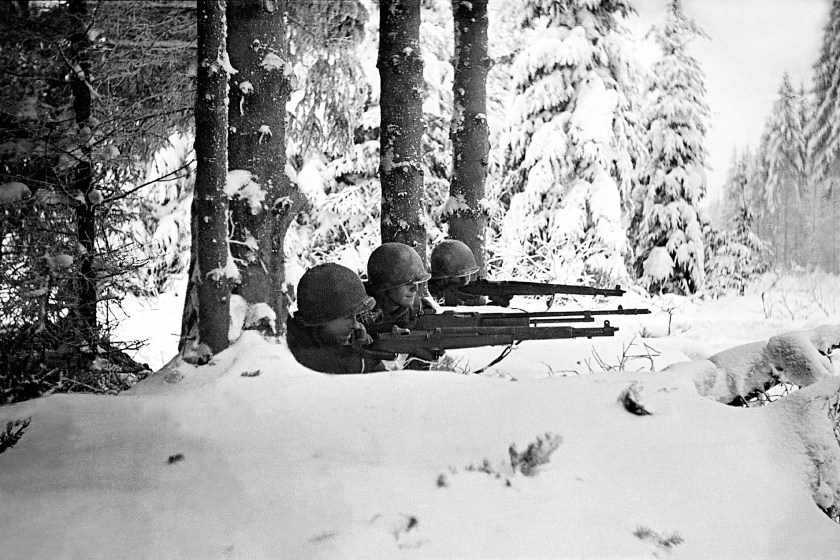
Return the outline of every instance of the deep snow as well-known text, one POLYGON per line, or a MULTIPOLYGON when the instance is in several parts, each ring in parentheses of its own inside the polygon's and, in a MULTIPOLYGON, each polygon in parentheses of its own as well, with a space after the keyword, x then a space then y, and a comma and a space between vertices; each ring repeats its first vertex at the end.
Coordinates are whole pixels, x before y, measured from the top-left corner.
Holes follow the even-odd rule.
MULTIPOLYGON (((823 399, 840 391, 840 378, 831 377, 762 408, 732 408, 698 395, 689 367, 662 368, 784 332, 840 322, 832 313, 806 313, 802 302, 792 318, 779 311, 765 319, 763 310, 773 296, 791 302, 814 292, 790 287, 783 295, 766 292, 763 308, 759 294, 710 302, 637 300, 628 295, 618 301, 568 303, 568 308, 647 304, 656 314, 615 320, 622 330, 615 339, 523 343, 485 374, 395 371, 361 376, 331 376, 311 372, 296 364, 284 346, 269 344, 250 332, 203 368, 174 362, 128 392, 119 396, 58 395, 0 408, 0 422, 32 418, 20 442, 0 455, 0 536, 4 558, 244 558, 835 558, 840 546, 840 528, 814 504, 836 499, 839 450, 823 399), (511 468, 509 446, 521 452, 547 432, 561 443, 531 477, 511 468), (618 400, 631 385, 650 416, 631 415, 618 400), (626 359, 625 372, 592 370, 615 368, 624 349, 647 357, 626 359), (668 314, 655 306, 673 309, 670 336, 642 339, 641 335, 666 335, 668 314)), ((457 368, 483 366, 499 353, 498 347, 453 354, 457 368)), ((178 306, 169 300, 153 324, 154 333, 177 331, 178 306)), ((535 308, 543 302, 517 302, 535 308)))

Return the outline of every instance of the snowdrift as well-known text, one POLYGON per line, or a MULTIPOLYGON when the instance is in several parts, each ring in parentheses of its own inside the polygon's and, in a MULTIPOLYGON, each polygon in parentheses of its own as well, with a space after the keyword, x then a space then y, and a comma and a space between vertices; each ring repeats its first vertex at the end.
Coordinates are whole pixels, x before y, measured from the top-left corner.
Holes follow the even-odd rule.
POLYGON ((840 377, 826 377, 809 387, 761 409, 732 408, 698 394, 691 368, 666 372, 601 374, 516 381, 447 372, 389 372, 360 376, 327 376, 301 368, 282 345, 270 345, 247 331, 240 341, 203 368, 175 362, 128 393, 118 396, 58 395, 0 408, 0 422, 32 418, 17 444, 0 454, 0 539, 5 559, 114 558, 615 558, 836 558, 840 545, 840 527, 821 511, 839 503, 840 446, 835 438, 840 377), (512 467, 512 458, 531 461, 532 468, 512 467), (630 413, 626 396, 640 406, 630 413))

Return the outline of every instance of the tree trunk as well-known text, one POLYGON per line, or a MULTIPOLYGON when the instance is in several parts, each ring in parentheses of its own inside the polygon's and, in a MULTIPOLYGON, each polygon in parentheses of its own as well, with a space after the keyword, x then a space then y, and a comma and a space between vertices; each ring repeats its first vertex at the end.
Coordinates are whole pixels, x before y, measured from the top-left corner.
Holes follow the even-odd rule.
POLYGON ((831 258, 832 264, 831 269, 834 274, 840 272, 840 267, 838 267, 838 237, 836 224, 838 223, 837 192, 836 178, 832 177, 831 182, 832 214, 831 228, 832 234, 832 247, 831 258))
MULTIPOLYGON (((79 245, 79 283, 77 287, 79 330, 83 341, 91 347, 95 348, 98 332, 96 308, 97 304, 96 275, 93 265, 96 233, 96 209, 89 196, 94 186, 93 168, 91 160, 91 148, 85 142, 80 145, 82 155, 74 167, 72 188, 82 194, 82 202, 76 206, 76 218, 77 238, 79 245)), ((79 130, 90 129, 90 121, 92 114, 92 96, 89 84, 91 63, 90 56, 90 43, 87 36, 89 14, 86 0, 72 0, 68 6, 68 13, 74 16, 74 28, 70 38, 71 50, 69 58, 70 70, 70 82, 73 98, 74 119, 79 130)))
POLYGON ((290 300, 285 289, 284 238, 293 218, 303 205, 305 199, 286 175, 285 128, 285 109, 290 91, 291 66, 287 62, 284 22, 287 1, 238 0, 227 5, 229 48, 231 64, 238 72, 230 78, 229 132, 229 169, 249 171, 265 196, 263 203, 252 206, 245 198, 235 197, 231 202, 233 227, 231 250, 241 274, 241 282, 236 291, 251 304, 265 301, 277 315, 276 327, 283 331, 290 300))
POLYGON ((782 233, 783 237, 783 247, 784 263, 783 270, 787 270, 790 264, 789 245, 789 230, 791 226, 790 221, 789 191, 786 185, 783 195, 783 218, 782 225, 783 229, 782 233))
POLYGON ((383 242, 401 242, 414 247, 424 260, 426 259, 426 234, 422 220, 424 192, 421 152, 423 128, 422 113, 422 97, 424 89, 423 68, 419 42, 420 0, 380 0, 380 20, 379 49, 377 65, 381 78, 380 177, 382 194, 381 235, 383 242))
POLYGON ((453 82, 454 106, 451 133, 453 148, 453 173, 449 196, 457 202, 455 209, 448 216, 450 237, 461 241, 470 247, 480 268, 480 276, 485 277, 484 249, 485 245, 486 211, 482 208, 489 151, 489 131, 486 114, 486 81, 490 60, 487 54, 487 0, 453 0, 454 36, 454 78, 453 82))
MULTIPOLYGON (((192 212, 194 254, 197 259, 197 273, 194 277, 197 284, 197 319, 198 343, 207 345, 214 355, 228 347, 230 292, 230 279, 223 271, 228 269, 229 252, 227 228, 228 203, 224 190, 227 173, 227 105, 228 73, 224 63, 227 59, 226 44, 225 0, 198 0, 198 41, 197 94, 195 108, 195 147, 197 167, 192 212)), ((191 298, 184 304, 189 306, 191 298)))

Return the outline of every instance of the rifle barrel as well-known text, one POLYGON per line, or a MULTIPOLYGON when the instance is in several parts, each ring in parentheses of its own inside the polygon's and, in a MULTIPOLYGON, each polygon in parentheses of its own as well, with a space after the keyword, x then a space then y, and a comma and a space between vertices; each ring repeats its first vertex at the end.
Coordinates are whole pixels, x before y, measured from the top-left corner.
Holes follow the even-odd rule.
POLYGON ((437 328, 433 330, 414 330, 405 332, 381 334, 369 347, 373 350, 400 353, 408 353, 418 348, 443 350, 486 346, 509 345, 522 340, 544 340, 574 338, 612 336, 618 329, 605 321, 602 327, 547 326, 543 327, 517 326, 500 326, 482 327, 470 326, 437 328))
POLYGON ((631 308, 625 309, 620 306, 616 309, 561 311, 531 312, 493 312, 489 313, 477 312, 447 311, 437 314, 422 315, 417 318, 414 324, 409 326, 410 329, 421 330, 431 330, 436 328, 476 326, 491 327, 500 326, 531 326, 561 323, 595 322, 593 317, 603 315, 630 315, 649 314, 650 310, 642 308, 631 308))
POLYGON ((498 296, 533 295, 538 296, 559 294, 601 296, 621 296, 626 292, 618 286, 614 288, 598 288, 580 285, 552 284, 535 282, 519 281, 500 281, 478 280, 462 286, 457 286, 457 290, 474 295, 498 296))

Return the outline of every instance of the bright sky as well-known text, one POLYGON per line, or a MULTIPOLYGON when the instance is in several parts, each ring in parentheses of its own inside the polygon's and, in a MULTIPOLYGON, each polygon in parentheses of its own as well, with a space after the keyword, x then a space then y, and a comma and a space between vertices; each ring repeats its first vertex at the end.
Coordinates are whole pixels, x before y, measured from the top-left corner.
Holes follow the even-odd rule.
MULTIPOLYGON (((707 137, 711 168, 708 174, 709 196, 716 196, 724 180, 735 148, 740 151, 747 145, 756 146, 785 71, 789 72, 795 88, 802 82, 807 89, 811 86, 812 67, 818 55, 831 2, 827 0, 683 0, 684 12, 709 34, 710 40, 697 40, 692 46, 692 51, 705 72, 709 103, 712 113, 712 127, 707 137)), ((648 25, 660 21, 665 9, 666 0, 634 0, 635 5, 643 22, 648 25)))

